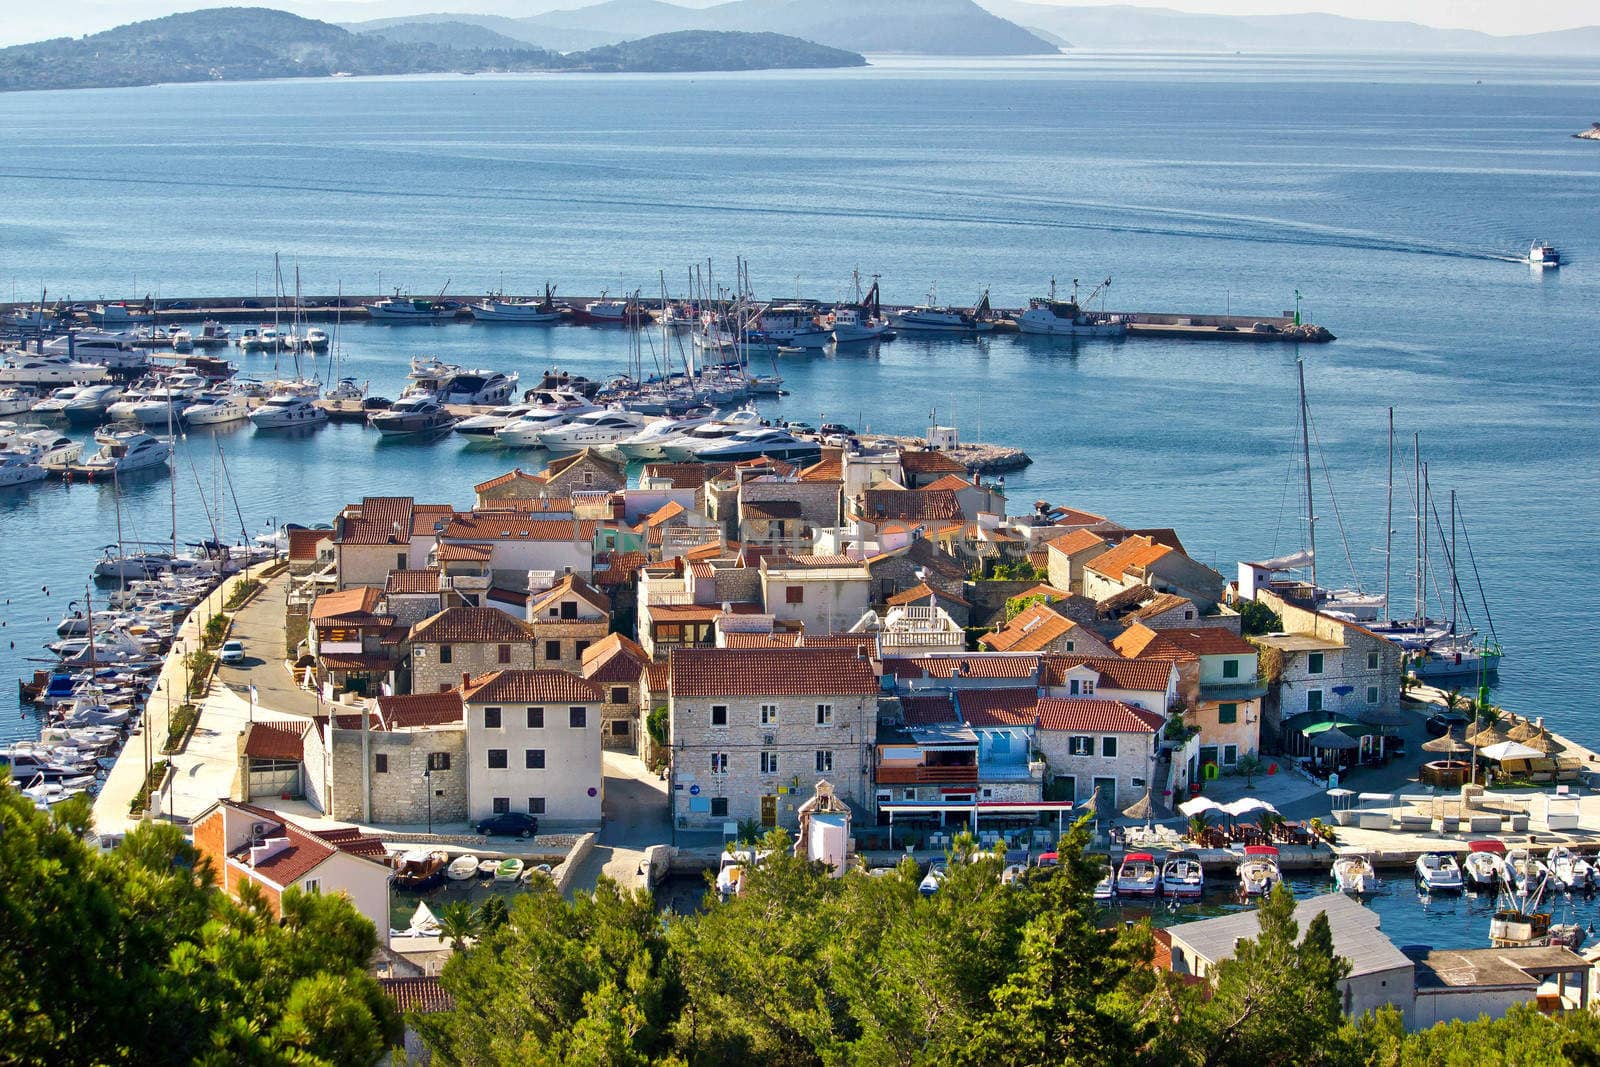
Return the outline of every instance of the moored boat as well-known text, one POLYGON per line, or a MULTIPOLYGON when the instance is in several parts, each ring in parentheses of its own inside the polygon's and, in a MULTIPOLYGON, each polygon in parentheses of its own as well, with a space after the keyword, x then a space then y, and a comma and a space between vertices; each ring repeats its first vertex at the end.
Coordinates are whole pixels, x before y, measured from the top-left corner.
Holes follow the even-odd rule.
POLYGON ((1162 866, 1161 877, 1161 890, 1164 895, 1178 899, 1199 899, 1204 893, 1204 870, 1199 854, 1187 851, 1169 853, 1162 866))
POLYGON ((446 433, 455 425, 456 417, 433 399, 423 396, 413 396, 401 399, 388 409, 374 412, 369 416, 368 423, 386 437, 411 437, 446 433))
POLYGON ((445 880, 448 863, 448 854, 441 850, 413 849, 402 854, 397 860, 393 880, 397 887, 416 890, 430 888, 439 884, 445 880))
POLYGON ((516 882, 520 877, 524 867, 524 861, 518 858, 512 857, 501 860, 496 868, 494 878, 495 882, 516 882))
POLYGON ((1506 846, 1498 840, 1474 840, 1469 843, 1469 852, 1463 862, 1463 876, 1467 884, 1475 889, 1497 890, 1502 882, 1510 883, 1505 866, 1506 846))
POLYGON ((1360 896, 1375 891, 1378 883, 1376 872, 1371 862, 1366 856, 1355 854, 1336 856, 1332 866, 1332 876, 1336 889, 1341 892, 1360 896))
POLYGON ((1451 853, 1429 852, 1419 856, 1415 862, 1415 872, 1419 887, 1428 893, 1460 891, 1463 887, 1463 879, 1459 863, 1451 853))
POLYGON ((451 861, 447 868, 447 877, 451 880, 467 880, 477 876, 479 861, 477 857, 469 854, 460 856, 451 861))
POLYGON ((329 420, 328 413, 311 399, 303 396, 279 392, 269 397, 263 404, 251 411, 248 417, 257 429, 273 429, 319 425, 329 420))
POLYGON ((1594 884, 1594 871, 1589 861, 1577 855, 1569 848, 1563 845, 1556 845, 1550 849, 1544 861, 1545 867, 1554 881, 1567 891, 1590 889, 1594 884))
MULTIPOLYGON (((1048 296, 1031 299, 1027 310, 1015 318, 1019 332, 1036 335, 1088 337, 1121 337, 1126 335, 1128 325, 1120 316, 1086 310, 1078 301, 1076 281, 1071 301, 1057 299, 1055 282, 1052 278, 1048 296)), ((1091 292, 1089 299, 1109 286, 1110 279, 1091 292)))
POLYGON ((899 330, 918 332, 939 332, 972 334, 992 331, 995 325, 989 319, 990 309, 988 292, 984 292, 977 306, 970 310, 938 305, 936 290, 930 290, 926 303, 891 315, 891 323, 899 330))
POLYGON ((1251 845, 1245 847, 1243 857, 1238 866, 1238 876, 1242 895, 1249 897, 1269 894, 1282 879, 1279 863, 1279 852, 1276 847, 1267 845, 1251 845))
POLYGON ((1152 854, 1145 852, 1135 852, 1125 855, 1118 869, 1115 885, 1117 896, 1122 897, 1154 897, 1160 892, 1162 884, 1161 867, 1152 854))

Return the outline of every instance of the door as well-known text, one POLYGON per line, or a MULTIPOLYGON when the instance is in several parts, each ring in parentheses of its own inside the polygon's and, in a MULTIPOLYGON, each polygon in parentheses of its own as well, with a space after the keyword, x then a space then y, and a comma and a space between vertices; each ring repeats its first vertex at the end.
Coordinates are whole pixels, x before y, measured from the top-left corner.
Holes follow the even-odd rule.
POLYGON ((777 795, 763 795, 760 799, 760 816, 762 825, 766 827, 775 827, 777 817, 777 795))
POLYGON ((1099 790, 1099 798, 1097 808, 1097 812, 1109 818, 1114 818, 1119 812, 1116 796, 1116 779, 1112 777, 1095 777, 1093 781, 1095 789, 1099 790))

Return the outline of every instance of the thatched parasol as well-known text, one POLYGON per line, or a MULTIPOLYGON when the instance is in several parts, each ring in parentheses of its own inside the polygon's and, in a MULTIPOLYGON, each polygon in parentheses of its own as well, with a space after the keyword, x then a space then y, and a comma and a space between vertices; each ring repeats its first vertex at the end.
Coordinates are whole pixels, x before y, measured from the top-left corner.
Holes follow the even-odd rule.
POLYGON ((1360 741, 1336 727, 1312 735, 1308 740, 1312 747, 1331 750, 1346 751, 1354 750, 1360 747, 1360 741))
POLYGON ((1528 720, 1522 720, 1511 727, 1505 734, 1506 739, 1525 743, 1542 733, 1541 728, 1536 726, 1528 720))
POLYGON ((1482 748, 1505 741, 1510 740, 1509 736, 1499 730, 1495 725, 1491 724, 1466 737, 1466 741, 1475 748, 1482 748))
POLYGON ((1153 813, 1153 807, 1148 789, 1145 794, 1122 812, 1123 816, 1132 819, 1149 819, 1153 813))
POLYGON ((1472 746, 1457 737, 1451 731, 1447 733, 1422 744, 1421 747, 1424 751, 1449 755, 1463 754, 1472 751, 1472 746))

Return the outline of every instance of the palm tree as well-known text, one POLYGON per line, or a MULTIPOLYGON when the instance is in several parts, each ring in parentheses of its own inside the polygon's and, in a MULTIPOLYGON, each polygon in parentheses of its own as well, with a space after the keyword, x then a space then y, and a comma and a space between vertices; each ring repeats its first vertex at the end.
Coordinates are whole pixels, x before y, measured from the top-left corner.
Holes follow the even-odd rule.
POLYGON ((1188 824, 1188 838, 1197 844, 1201 843, 1210 826, 1203 812, 1189 817, 1188 824))
POLYGON ((467 940, 477 936, 479 924, 477 915, 468 901, 454 901, 440 907, 438 914, 438 919, 441 938, 448 941, 453 951, 459 952, 464 950, 467 940))

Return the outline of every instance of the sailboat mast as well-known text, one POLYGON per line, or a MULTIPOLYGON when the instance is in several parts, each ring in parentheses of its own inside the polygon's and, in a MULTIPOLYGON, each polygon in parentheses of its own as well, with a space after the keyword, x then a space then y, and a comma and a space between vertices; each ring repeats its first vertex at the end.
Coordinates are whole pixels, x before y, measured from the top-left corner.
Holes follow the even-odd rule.
POLYGON ((1420 632, 1425 615, 1424 610, 1423 550, 1422 481, 1420 458, 1420 434, 1414 432, 1413 447, 1414 473, 1414 501, 1415 505, 1414 528, 1416 550, 1414 580, 1414 623, 1420 632))
POLYGON ((1450 495, 1451 536, 1450 545, 1451 591, 1451 632, 1453 636, 1457 632, 1458 612, 1458 605, 1461 599, 1460 594, 1456 559, 1457 543, 1456 490, 1452 489, 1450 495))
POLYGON ((1386 502, 1386 535, 1385 558, 1384 609, 1384 619, 1387 623, 1390 618, 1390 610, 1393 527, 1393 477, 1394 441, 1393 410, 1392 405, 1388 410, 1388 464, 1386 502))
POLYGON ((1304 477, 1304 487, 1306 504, 1308 548, 1311 557, 1310 564, 1313 601, 1316 597, 1317 581, 1317 558, 1315 536, 1315 520, 1310 453, 1309 448, 1309 419, 1305 388, 1303 360, 1298 360, 1297 364, 1304 477))

